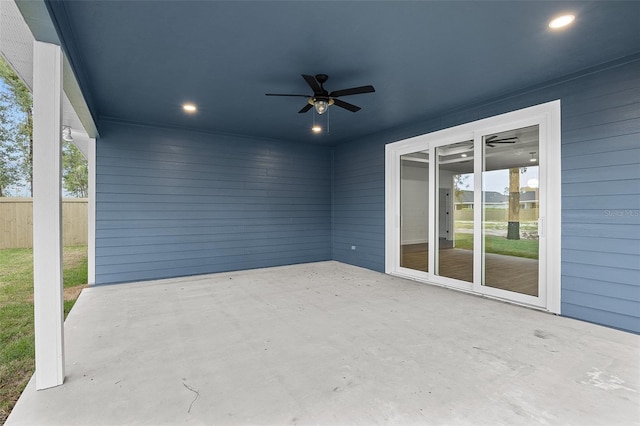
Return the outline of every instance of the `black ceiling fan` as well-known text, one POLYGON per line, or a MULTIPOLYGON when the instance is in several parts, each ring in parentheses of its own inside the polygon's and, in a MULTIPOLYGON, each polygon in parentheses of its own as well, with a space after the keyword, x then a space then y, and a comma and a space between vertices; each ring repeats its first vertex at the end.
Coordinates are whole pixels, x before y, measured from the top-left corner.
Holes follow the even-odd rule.
POLYGON ((490 147, 495 147, 495 144, 512 144, 517 142, 518 138, 514 136, 515 137, 512 137, 498 138, 498 135, 493 135, 486 138, 485 139, 485 144, 490 147))
POLYGON ((319 114, 324 114, 330 105, 335 105, 355 113, 362 108, 347 102, 343 101, 338 97, 375 92, 374 86, 369 85, 363 86, 329 92, 322 86, 328 79, 328 75, 324 74, 317 74, 316 76, 306 75, 301 75, 313 91, 313 95, 289 94, 277 94, 267 93, 266 96, 288 96, 308 98, 307 104, 298 113, 305 113, 314 107, 319 114))

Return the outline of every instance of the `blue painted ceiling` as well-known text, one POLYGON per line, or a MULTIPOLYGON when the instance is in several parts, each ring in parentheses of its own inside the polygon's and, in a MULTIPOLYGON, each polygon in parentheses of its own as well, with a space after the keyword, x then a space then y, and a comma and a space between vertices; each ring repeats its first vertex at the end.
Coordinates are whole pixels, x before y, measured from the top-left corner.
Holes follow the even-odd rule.
MULTIPOLYGON (((467 105, 481 102, 640 52, 640 1, 564 2, 538 1, 348 1, 51 1, 47 5, 95 120, 113 119, 215 132, 324 144, 336 144, 395 127, 409 125, 467 105), (311 134, 312 113, 298 114, 306 99, 266 97, 265 93, 311 93, 300 74, 329 74, 328 91, 371 84, 377 92, 343 98, 363 108, 357 114, 332 106, 329 113, 330 133, 311 134), (551 17, 569 11, 578 17, 572 26, 559 32, 546 27, 551 17), (196 115, 183 114, 180 105, 189 100, 200 108, 196 115)), ((316 120, 324 125, 325 116, 316 120)))

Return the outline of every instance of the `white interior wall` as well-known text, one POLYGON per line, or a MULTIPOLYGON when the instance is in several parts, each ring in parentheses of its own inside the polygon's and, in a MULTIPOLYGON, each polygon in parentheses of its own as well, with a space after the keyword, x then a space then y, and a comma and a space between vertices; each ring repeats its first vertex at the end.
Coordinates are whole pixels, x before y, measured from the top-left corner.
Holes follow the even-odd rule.
POLYGON ((416 165, 403 160, 401 170, 401 244, 410 244, 427 243, 429 238, 428 229, 428 196, 429 180, 428 178, 429 170, 426 163, 415 163, 416 165))

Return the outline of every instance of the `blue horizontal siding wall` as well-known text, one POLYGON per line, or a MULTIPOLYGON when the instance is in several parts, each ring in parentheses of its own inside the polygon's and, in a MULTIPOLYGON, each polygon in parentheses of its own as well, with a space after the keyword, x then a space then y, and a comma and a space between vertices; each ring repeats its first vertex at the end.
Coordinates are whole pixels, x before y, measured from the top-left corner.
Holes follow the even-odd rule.
POLYGON ((96 283, 107 283, 131 281, 327 260, 331 259, 331 148, 312 145, 277 142, 105 122, 101 124, 101 136, 97 143, 96 283))
POLYGON ((337 146, 334 153, 333 233, 333 259, 384 272, 384 146, 388 143, 557 99, 562 100, 562 314, 568 316, 640 333, 640 60, 637 55, 564 80, 508 96, 419 123, 337 146))

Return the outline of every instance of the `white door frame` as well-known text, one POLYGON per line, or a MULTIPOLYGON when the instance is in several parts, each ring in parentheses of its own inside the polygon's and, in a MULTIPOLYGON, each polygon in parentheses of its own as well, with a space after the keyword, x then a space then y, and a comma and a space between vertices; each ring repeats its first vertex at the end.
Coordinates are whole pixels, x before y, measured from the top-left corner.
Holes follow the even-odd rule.
MULTIPOLYGON (((560 314, 561 286, 561 128, 560 100, 546 103, 480 120, 386 145, 385 184, 385 272, 435 285, 452 288, 533 307, 560 314), (539 125, 539 136, 540 192, 546 194, 545 200, 540 200, 539 236, 540 240, 540 294, 536 297, 510 292, 481 285, 482 269, 482 250, 474 250, 474 284, 434 275, 435 250, 429 250, 429 273, 400 267, 400 156, 418 151, 429 150, 429 181, 432 186, 436 183, 435 151, 435 147, 468 140, 474 140, 474 173, 481 176, 484 145, 481 140, 483 135, 534 125, 539 125)), ((429 247, 435 247, 436 225, 435 200, 438 195, 437 187, 429 189, 429 247)), ((474 247, 482 247, 482 230, 476 226, 474 230, 474 247)), ((474 198, 480 201, 482 191, 480 179, 475 179, 474 198)), ((474 209, 474 222, 481 223, 482 209, 474 209)))

